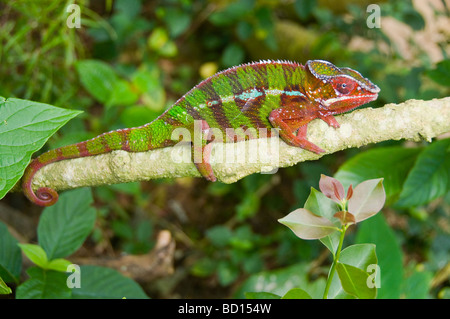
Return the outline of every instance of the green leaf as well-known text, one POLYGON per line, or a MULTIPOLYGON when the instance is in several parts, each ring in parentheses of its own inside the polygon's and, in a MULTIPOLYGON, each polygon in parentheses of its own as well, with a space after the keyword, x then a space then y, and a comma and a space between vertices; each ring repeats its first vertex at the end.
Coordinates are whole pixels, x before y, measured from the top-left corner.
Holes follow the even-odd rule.
MULTIPOLYGON (((334 216, 337 210, 337 205, 334 201, 327 197, 321 192, 311 187, 310 195, 308 197, 305 203, 304 208, 318 215, 326 218, 332 222, 337 226, 341 226, 339 222, 334 216)), ((332 232, 332 233, 321 238, 319 240, 334 254, 337 248, 339 241, 340 233, 336 232, 332 232)))
POLYGON ((324 217, 331 221, 338 226, 340 225, 338 220, 333 217, 337 210, 338 206, 334 201, 327 197, 322 193, 312 187, 311 186, 311 191, 305 203, 304 208, 312 212, 316 215, 324 217))
POLYGON ((148 298, 140 286, 130 278, 124 276, 118 272, 112 269, 104 267, 86 265, 80 267, 80 281, 81 283, 80 288, 72 289, 72 297, 75 299, 119 299, 125 298, 130 299, 141 299, 148 298))
POLYGON ((368 288, 367 281, 369 277, 368 273, 356 267, 339 262, 338 262, 336 267, 342 287, 348 293, 361 299, 374 299, 376 296, 376 288, 368 288))
POLYGON ((378 260, 376 254, 376 246, 373 244, 357 244, 349 246, 341 251, 340 260, 345 263, 361 269, 362 270, 367 271, 368 266, 377 264, 378 260))
POLYGON ((241 41, 245 41, 249 39, 253 32, 253 26, 247 21, 240 21, 237 23, 236 30, 237 35, 241 41))
POLYGON ((191 23, 191 17, 190 13, 180 8, 170 7, 166 7, 165 11, 164 19, 168 27, 171 37, 175 38, 179 36, 188 29, 191 23))
POLYGON ((249 225, 244 225, 239 227, 234 230, 233 235, 229 242, 230 246, 239 250, 246 251, 252 250, 254 246, 254 235, 249 225))
POLYGON ((295 1, 294 3, 294 7, 295 11, 300 18, 302 20, 306 20, 311 14, 316 5, 316 0, 302 0, 300 1, 295 1))
POLYGON ((3 294, 11 294, 12 292, 11 288, 8 287, 1 277, 0 278, 0 295, 3 294))
POLYGON ((175 42, 171 41, 169 41, 159 50, 160 55, 167 57, 175 57, 178 53, 178 49, 175 42))
POLYGON ((243 48, 239 45, 235 43, 232 43, 227 46, 223 52, 222 57, 222 62, 224 66, 229 67, 241 64, 244 59, 245 55, 245 52, 243 48))
POLYGON ((445 287, 441 289, 438 294, 438 298, 443 299, 450 299, 450 287, 445 287))
POLYGON ((6 225, 0 222, 0 277, 7 282, 13 282, 18 283, 21 270, 22 262, 22 258, 21 251, 18 245, 18 242, 9 232, 6 225))
POLYGON ((226 286, 232 283, 236 280, 239 275, 239 271, 237 267, 233 264, 230 262, 226 260, 222 261, 220 261, 217 266, 217 275, 219 283, 223 286, 226 286))
POLYGON ((245 15, 252 11, 255 5, 254 0, 242 0, 238 1, 232 2, 222 8, 217 9, 209 15, 208 18, 211 23, 217 26, 226 26, 234 24, 238 21, 242 20, 244 15, 245 15))
POLYGON ((220 225, 209 228, 206 232, 206 236, 211 242, 215 247, 223 248, 224 247, 229 243, 233 236, 233 234, 229 227, 223 225, 220 225))
POLYGON ((115 13, 119 13, 124 15, 129 19, 133 19, 137 17, 141 12, 142 8, 142 5, 140 0, 123 0, 121 1, 114 1, 114 11, 115 13))
POLYGON ((308 210, 303 208, 301 208, 292 212, 283 218, 278 220, 281 223, 288 227, 294 232, 297 237, 304 239, 316 239, 324 237, 336 231, 337 229, 335 225, 332 222, 325 218, 314 214, 308 210))
POLYGON ((245 298, 248 299, 279 299, 282 298, 278 295, 272 293, 264 292, 245 292, 245 298))
POLYGON ((340 181, 347 187, 351 184, 356 185, 366 180, 380 178, 384 179, 384 186, 386 194, 388 200, 393 201, 400 193, 407 175, 414 164, 416 157, 422 150, 421 148, 386 147, 373 149, 359 154, 349 160, 342 165, 334 177, 340 181))
POLYGON ((159 53, 160 55, 168 57, 173 57, 177 55, 178 51, 176 44, 170 40, 166 30, 162 28, 156 28, 149 37, 147 43, 148 47, 153 50, 159 53))
POLYGON ((337 250, 339 244, 340 234, 341 236, 340 232, 334 232, 324 237, 319 239, 330 251, 333 255, 334 256, 337 250))
MULTIPOLYGON (((355 244, 357 245, 352 245, 342 250, 341 252, 339 261, 343 263, 360 269, 369 274, 366 276, 373 275, 369 267, 376 266, 378 261, 376 254, 376 249, 375 245, 371 244, 355 244)), ((351 298, 351 295, 348 295, 344 290, 339 278, 335 275, 332 280, 332 281, 328 295, 328 298, 333 299, 351 298)))
POLYGON ((27 269, 27 272, 31 278, 24 282, 17 288, 16 295, 16 299, 69 299, 71 296, 71 291, 67 284, 67 276, 65 273, 49 270, 45 270, 35 267, 27 269))
POLYGON ((312 282, 309 281, 308 276, 310 266, 305 263, 300 263, 288 267, 274 270, 263 271, 252 275, 246 280, 241 285, 235 292, 234 298, 244 298, 245 292, 252 291, 262 291, 282 296, 294 287, 302 287, 307 290, 312 298, 321 298, 325 287, 326 282, 324 278, 320 278, 312 282))
POLYGON ((441 61, 437 64, 435 69, 431 70, 430 70, 426 73, 431 79, 440 84, 446 86, 450 86, 450 59, 449 59, 441 61))
POLYGON ((376 245, 376 254, 378 259, 378 263, 381 275, 380 282, 381 287, 378 290, 377 297, 383 299, 398 299, 400 296, 400 290, 403 280, 403 257, 401 248, 393 231, 387 224, 383 215, 382 214, 378 214, 373 217, 360 224, 357 232, 355 241, 358 243, 371 243, 376 245))
POLYGON ((159 112, 164 109, 166 101, 166 95, 165 90, 161 83, 160 77, 153 76, 149 76, 147 85, 147 90, 142 94, 141 99, 145 106, 149 107, 152 110, 159 112))
POLYGON ((147 43, 148 47, 156 51, 160 50, 166 43, 170 40, 167 31, 163 28, 158 27, 154 29, 149 37, 148 36, 147 43))
POLYGON ((11 189, 22 176, 24 171, 30 160, 33 153, 42 148, 50 136, 51 136, 70 119, 81 113, 80 111, 68 110, 37 102, 11 98, 6 100, 2 98, 0 100, 0 200, 11 189))
POLYGON ((49 262, 47 265, 46 269, 53 270, 61 272, 67 272, 67 270, 68 266, 72 264, 69 260, 64 259, 60 258, 58 258, 50 261, 49 262))
POLYGON ((35 264, 40 267, 44 269, 46 269, 46 268, 48 264, 48 260, 46 252, 43 250, 41 246, 33 244, 18 244, 19 246, 22 250, 25 255, 35 264))
POLYGON ((405 279, 403 287, 403 294, 405 299, 426 299, 430 298, 429 291, 430 293, 431 284, 433 277, 433 273, 428 271, 421 271, 415 270, 412 274, 405 279))
POLYGON ((378 213, 383 207, 385 202, 386 196, 383 185, 383 179, 371 179, 363 182, 359 184, 354 188, 352 197, 348 200, 348 211, 355 216, 355 222, 359 222, 368 218, 378 213))
POLYGON ((246 252, 242 252, 235 250, 233 250, 230 254, 235 255, 239 254, 242 261, 241 268, 247 273, 254 273, 260 271, 264 268, 264 264, 265 264, 262 254, 257 251, 252 252, 251 254, 247 255, 246 252))
POLYGON ((40 218, 38 229, 38 239, 39 243, 46 252, 49 259, 53 259, 67 256, 74 252, 81 246, 88 235, 93 229, 96 217, 96 211, 91 205, 93 201, 90 188, 81 188, 68 191, 63 193, 56 204, 45 208, 40 218))
POLYGON ((109 101, 113 93, 118 77, 110 65, 104 62, 96 60, 83 60, 76 62, 75 66, 79 77, 82 84, 85 89, 98 101, 105 104, 109 101))
POLYGON ((405 182, 399 199, 396 205, 403 207, 407 207, 423 205, 445 194, 450 188, 450 138, 434 142, 428 146, 417 158, 415 165, 411 170, 405 182))
POLYGON ((236 207, 236 215, 238 219, 238 220, 242 221, 248 218, 253 216, 258 211, 260 204, 260 197, 258 194, 254 193, 247 193, 245 197, 242 200, 236 207))
POLYGON ((120 117, 121 122, 123 123, 125 127, 137 127, 143 125, 152 121, 160 115, 160 112, 156 112, 144 106, 130 106, 125 108, 121 114, 120 117))
POLYGON ((217 261, 206 257, 196 260, 194 263, 190 268, 189 270, 192 275, 200 277, 206 277, 211 275, 215 272, 217 267, 217 261))
POLYGON ((402 20, 404 21, 406 25, 410 26, 413 30, 417 31, 422 30, 425 26, 425 21, 421 14, 412 8, 408 8, 403 14, 402 16, 402 20))
POLYGON ((304 290, 299 288, 294 288, 290 290, 280 299, 312 299, 310 295, 304 290))
POLYGON ((136 92, 134 92, 130 83, 124 80, 118 80, 113 83, 113 88, 111 93, 106 103, 104 103, 108 106, 125 105, 125 106, 134 104, 138 100, 139 96, 136 92))

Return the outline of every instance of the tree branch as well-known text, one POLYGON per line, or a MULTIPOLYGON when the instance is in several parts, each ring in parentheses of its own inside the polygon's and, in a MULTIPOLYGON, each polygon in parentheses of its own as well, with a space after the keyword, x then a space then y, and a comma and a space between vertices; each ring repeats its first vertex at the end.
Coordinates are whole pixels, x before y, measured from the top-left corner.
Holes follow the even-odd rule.
MULTIPOLYGON (((318 155, 286 144, 277 137, 256 139, 234 143, 214 143, 211 158, 211 163, 218 180, 227 183, 232 183, 252 173, 274 171, 279 167, 288 167, 300 162, 317 159, 324 155, 333 153, 348 148, 361 146, 388 140, 398 140, 403 139, 416 141, 425 140, 430 141, 434 137, 450 131, 450 97, 430 101, 410 100, 400 104, 388 104, 381 108, 374 109, 370 108, 361 109, 336 117, 340 125, 340 129, 334 129, 321 120, 313 120, 308 127, 308 140, 326 150, 326 153, 318 155)), ((63 161, 48 165, 36 173, 33 183, 33 188, 46 186, 58 190, 80 187, 148 180, 169 177, 196 177, 200 175, 191 160, 189 144, 178 145, 172 147, 137 153, 118 151, 96 156, 63 161)))

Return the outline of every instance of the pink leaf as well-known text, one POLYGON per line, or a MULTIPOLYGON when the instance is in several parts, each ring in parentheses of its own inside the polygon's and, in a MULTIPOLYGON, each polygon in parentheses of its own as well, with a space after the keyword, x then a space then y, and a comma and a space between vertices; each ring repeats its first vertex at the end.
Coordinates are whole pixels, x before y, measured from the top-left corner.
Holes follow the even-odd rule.
POLYGON ((348 200, 352 197, 353 193, 353 188, 351 183, 348 189, 347 194, 347 195, 346 199, 348 200))
POLYGON ((349 212, 344 211, 340 211, 334 214, 334 216, 340 220, 342 224, 354 224, 356 223, 354 215, 349 212))
POLYGON ((281 223, 288 227, 299 237, 303 239, 318 239, 326 236, 337 230, 336 226, 332 222, 325 218, 314 214, 308 210, 303 208, 301 208, 292 212, 283 218, 278 220, 281 223))
POLYGON ((329 198, 338 203, 340 203, 345 196, 345 191, 343 186, 337 179, 321 174, 321 177, 319 183, 319 187, 322 193, 329 198))
POLYGON ((382 183, 384 179, 374 179, 365 181, 356 186, 351 197, 348 202, 348 211, 355 216, 355 221, 359 222, 368 218, 374 215, 380 211, 384 205, 386 197, 385 191, 382 183))

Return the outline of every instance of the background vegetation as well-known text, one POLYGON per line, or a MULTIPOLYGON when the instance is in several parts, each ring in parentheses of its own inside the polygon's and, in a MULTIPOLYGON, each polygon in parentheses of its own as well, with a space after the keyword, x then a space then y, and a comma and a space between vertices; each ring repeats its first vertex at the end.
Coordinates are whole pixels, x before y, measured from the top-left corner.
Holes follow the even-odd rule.
MULTIPOLYGON (((83 208, 90 223, 77 246, 56 247, 46 231, 52 228, 53 212, 30 204, 21 193, 8 193, 0 203, 0 247, 10 247, 18 241, 24 244, 39 244, 46 251, 38 259, 20 258, 20 250, 0 251, 0 275, 17 297, 71 297, 66 290, 50 295, 33 295, 33 285, 38 284, 43 271, 57 270, 59 266, 44 258, 66 258, 74 262, 87 258, 94 263, 126 254, 141 255, 151 252, 160 230, 168 230, 176 243, 173 259, 173 272, 153 277, 134 278, 141 288, 126 280, 122 285, 140 297, 143 293, 152 298, 207 298, 244 297, 245 292, 265 291, 279 293, 300 285, 313 296, 321 296, 331 260, 325 248, 318 241, 301 241, 276 220, 304 205, 312 187, 318 189, 320 174, 334 175, 347 186, 371 178, 385 178, 387 204, 381 213, 357 227, 350 228, 346 240, 350 243, 375 243, 381 272, 380 298, 449 298, 450 166, 449 140, 444 136, 434 143, 387 142, 326 156, 317 161, 279 170, 275 175, 253 175, 233 184, 209 183, 202 179, 186 178, 107 186, 66 192, 64 199, 71 203, 81 198, 81 205, 92 202, 93 208, 83 208), (30 259, 39 267, 30 268, 30 259)), ((325 0, 275 1, 254 0, 232 1, 171 0, 161 1, 126 0, 80 1, 81 28, 69 28, 70 13, 65 10, 71 1, 23 1, 0 1, 0 96, 32 100, 83 112, 65 125, 50 139, 42 151, 84 140, 113 129, 137 126, 151 121, 201 80, 225 68, 245 62, 263 59, 295 60, 302 63, 309 59, 322 59, 358 70, 381 88, 380 97, 371 107, 413 99, 441 98, 448 95, 450 74, 449 46, 450 24, 448 0, 377 2, 381 9, 381 28, 368 28, 366 21, 371 13, 366 11, 369 1, 329 1, 325 0)), ((123 278, 105 268, 103 277, 122 284, 123 278)), ((74 217, 68 203, 63 216, 74 217)), ((85 272, 98 271, 86 265, 85 272)), ((30 246, 20 245, 25 254, 30 246)))

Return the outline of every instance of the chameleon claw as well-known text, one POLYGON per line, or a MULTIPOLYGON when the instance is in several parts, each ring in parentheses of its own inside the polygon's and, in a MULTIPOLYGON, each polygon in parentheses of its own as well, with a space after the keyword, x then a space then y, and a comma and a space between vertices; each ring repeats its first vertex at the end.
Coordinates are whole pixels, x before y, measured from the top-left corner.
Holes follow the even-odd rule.
POLYGON ((334 117, 333 115, 328 115, 330 116, 319 116, 320 118, 321 119, 327 123, 330 126, 334 128, 339 128, 340 126, 340 125, 334 117))
POLYGON ((217 181, 217 179, 214 174, 212 168, 210 164, 208 163, 202 162, 204 163, 195 163, 197 169, 204 178, 209 181, 213 182, 217 181))

